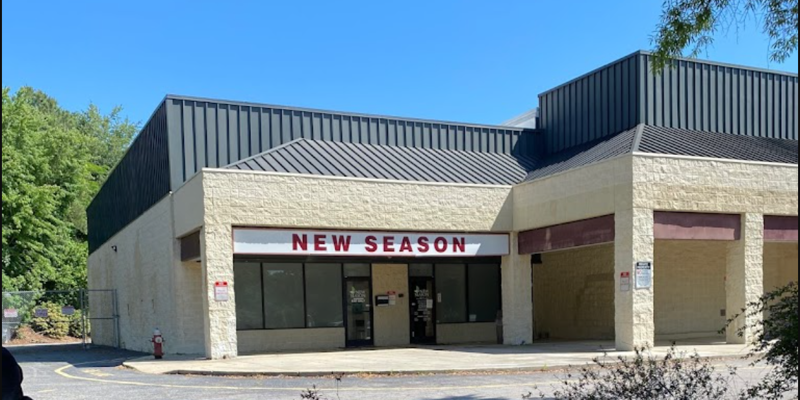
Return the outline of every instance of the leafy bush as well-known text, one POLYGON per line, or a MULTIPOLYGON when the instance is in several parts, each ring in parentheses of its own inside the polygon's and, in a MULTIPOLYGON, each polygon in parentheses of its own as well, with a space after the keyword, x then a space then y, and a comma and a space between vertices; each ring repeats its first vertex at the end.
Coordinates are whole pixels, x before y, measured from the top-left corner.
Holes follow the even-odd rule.
MULTIPOLYGON (((75 310, 75 312, 72 316, 68 316, 69 320, 69 335, 73 337, 79 338, 83 338, 83 314, 82 310, 75 310)), ((90 329, 89 322, 87 319, 86 324, 86 332, 88 336, 90 329)))
POLYGON ((729 326, 735 320, 745 315, 749 317, 755 317, 756 323, 740 328, 738 332, 739 336, 743 336, 748 329, 754 331, 753 346, 748 356, 754 359, 753 365, 763 362, 773 367, 760 382, 741 395, 742 399, 758 398, 763 399, 785 399, 787 394, 794 393, 793 399, 798 399, 797 389, 799 368, 798 355, 798 283, 791 283, 786 286, 775 290, 762 296, 759 301, 751 303, 748 307, 729 321, 729 326))
POLYGON ((45 303, 38 307, 47 309, 47 317, 34 317, 31 321, 31 326, 34 331, 41 334, 52 338, 59 339, 66 337, 70 332, 70 318, 61 312, 61 306, 54 303, 45 303))
MULTIPOLYGON (((568 375, 562 387, 549 396, 540 392, 540 397, 573 400, 608 400, 631 399, 678 400, 709 399, 722 399, 727 396, 729 384, 727 377, 718 373, 708 361, 702 359, 695 353, 684 359, 673 346, 664 358, 659 359, 643 349, 636 349, 634 358, 618 357, 615 363, 595 359, 594 364, 581 369, 577 376, 568 375)), ((530 392, 522 398, 533 398, 530 392)))

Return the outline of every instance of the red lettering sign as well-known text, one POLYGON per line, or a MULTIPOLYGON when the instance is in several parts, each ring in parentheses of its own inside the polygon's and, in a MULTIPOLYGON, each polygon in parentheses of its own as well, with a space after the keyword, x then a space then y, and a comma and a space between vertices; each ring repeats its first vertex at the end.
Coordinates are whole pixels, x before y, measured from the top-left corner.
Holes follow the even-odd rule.
POLYGON ((437 237, 434 242, 434 248, 436 252, 441 253, 445 252, 447 249, 447 240, 443 237, 437 237))
POLYGON ((453 252, 459 253, 457 252, 464 253, 466 250, 466 239, 463 237, 459 238, 454 236, 453 241, 453 252))
POLYGON ((292 242, 293 250, 297 252, 298 248, 304 251, 308 251, 308 242, 307 235, 303 234, 301 238, 301 236, 297 234, 293 234, 292 238, 292 242))
POLYGON ((376 252, 378 249, 377 241, 377 237, 370 235, 365 238, 365 249, 367 252, 372 253, 376 252))
POLYGON ((418 250, 423 253, 428 252, 429 250, 429 240, 426 236, 422 236, 418 238, 418 250))
POLYGON ((338 236, 334 235, 333 240, 334 248, 337 252, 342 251, 346 252, 349 251, 351 242, 351 236, 349 235, 345 236, 341 235, 338 236))
POLYGON ((325 242, 326 244, 326 239, 325 235, 314 235, 314 247, 315 251, 325 251, 326 249, 325 242))
POLYGON ((412 248, 410 239, 406 236, 404 236, 400 247, 400 252, 413 252, 413 248, 412 248))
POLYGON ((394 236, 384 236, 383 241, 383 251, 386 252, 394 252, 395 250, 393 246, 394 244, 394 236))

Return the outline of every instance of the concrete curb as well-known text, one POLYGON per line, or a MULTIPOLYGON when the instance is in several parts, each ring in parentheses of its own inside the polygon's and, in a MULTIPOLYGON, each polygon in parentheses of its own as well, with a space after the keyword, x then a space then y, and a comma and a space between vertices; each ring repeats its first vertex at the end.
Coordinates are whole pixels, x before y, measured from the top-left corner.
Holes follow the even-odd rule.
MULTIPOLYGON (((158 373, 147 372, 126 361, 123 366, 141 373, 155 375, 185 375, 227 377, 325 377, 363 375, 385 376, 444 375, 467 374, 488 374, 521 373, 525 372, 532 373, 546 373, 575 371, 585 368, 595 368, 594 364, 588 363, 581 365, 555 365, 543 367, 539 366, 533 367, 494 368, 421 370, 394 371, 390 370, 364 371, 302 371, 298 372, 260 371, 232 371, 218 370, 206 371, 179 369, 158 373)), ((718 361, 739 360, 744 359, 743 355, 720 356, 700 357, 704 360, 712 362, 718 361)), ((609 357, 608 363, 618 363, 614 357, 609 357)))

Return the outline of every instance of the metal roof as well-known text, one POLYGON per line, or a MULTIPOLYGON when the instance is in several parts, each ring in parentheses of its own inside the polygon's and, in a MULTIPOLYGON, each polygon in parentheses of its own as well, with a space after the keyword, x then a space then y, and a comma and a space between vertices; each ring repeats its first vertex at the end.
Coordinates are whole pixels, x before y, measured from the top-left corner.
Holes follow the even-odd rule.
POLYGON ((734 135, 730 134, 662 127, 639 124, 635 128, 626 130, 612 136, 597 140, 582 146, 552 155, 538 161, 535 169, 528 173, 524 181, 531 181, 566 171, 635 152, 653 154, 659 154, 773 163, 798 164, 798 141, 794 140, 734 135))
POLYGON ((552 175, 579 167, 588 165, 630 153, 637 133, 638 128, 633 128, 619 133, 616 135, 596 140, 585 145, 574 148, 546 157, 538 162, 536 169, 530 172, 525 179, 525 181, 530 181, 552 175))
POLYGON ((651 153, 725 159, 779 163, 798 164, 798 141, 794 140, 746 136, 650 126, 644 126, 640 143, 635 151, 646 153, 651 153))
POLYGON ((522 181, 528 172, 534 168, 535 162, 529 158, 498 153, 486 153, 452 150, 430 149, 317 140, 298 139, 230 165, 225 168, 249 171, 263 171, 331 176, 426 182, 503 185, 511 185, 522 181))

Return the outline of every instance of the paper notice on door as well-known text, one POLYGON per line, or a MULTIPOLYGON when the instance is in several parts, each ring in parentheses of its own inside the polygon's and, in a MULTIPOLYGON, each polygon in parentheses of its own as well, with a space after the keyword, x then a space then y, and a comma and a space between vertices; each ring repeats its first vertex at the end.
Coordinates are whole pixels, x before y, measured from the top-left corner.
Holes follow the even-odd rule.
POLYGON ((434 306, 434 302, 433 299, 427 299, 426 302, 426 308, 430 310, 431 308, 432 310, 434 306))

